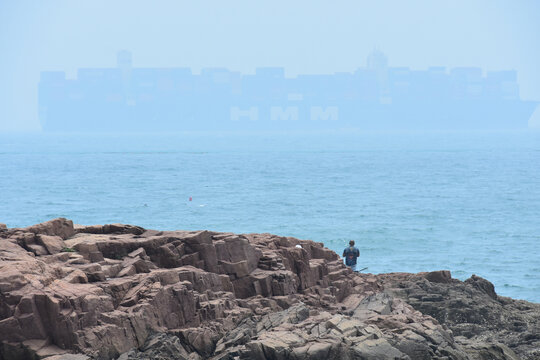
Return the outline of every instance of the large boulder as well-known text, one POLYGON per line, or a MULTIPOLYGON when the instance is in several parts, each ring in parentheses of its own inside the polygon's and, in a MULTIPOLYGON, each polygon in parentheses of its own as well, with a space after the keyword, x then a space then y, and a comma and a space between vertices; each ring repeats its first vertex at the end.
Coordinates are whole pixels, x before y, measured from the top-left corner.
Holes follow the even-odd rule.
POLYGON ((67 239, 75 234, 74 226, 72 221, 64 218, 58 218, 49 221, 31 226, 24 229, 27 232, 37 234, 53 236, 57 236, 63 239, 67 239))

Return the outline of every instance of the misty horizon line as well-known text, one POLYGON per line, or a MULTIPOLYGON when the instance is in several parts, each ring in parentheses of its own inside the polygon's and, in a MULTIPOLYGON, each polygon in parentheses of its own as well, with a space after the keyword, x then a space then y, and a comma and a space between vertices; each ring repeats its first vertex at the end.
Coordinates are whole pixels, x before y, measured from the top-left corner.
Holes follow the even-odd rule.
POLYGON ((408 130, 398 129, 376 130, 366 130, 359 128, 351 128, 320 130, 307 130, 309 129, 289 131, 285 130, 281 131, 277 130, 260 131, 252 130, 233 130, 227 131, 223 130, 202 130, 198 131, 192 130, 168 130, 164 129, 148 130, 135 130, 122 132, 110 131, 88 131, 82 130, 78 131, 52 132, 47 131, 42 128, 16 129, 4 129, 0 128, 0 135, 5 134, 14 134, 43 135, 51 137, 76 136, 103 136, 108 137, 137 136, 153 135, 158 136, 213 136, 217 137, 240 136, 313 136, 396 136, 449 135, 516 135, 540 133, 540 126, 535 127, 531 127, 517 129, 513 128, 509 129, 449 129, 445 130, 429 129, 424 130, 420 129, 408 130))

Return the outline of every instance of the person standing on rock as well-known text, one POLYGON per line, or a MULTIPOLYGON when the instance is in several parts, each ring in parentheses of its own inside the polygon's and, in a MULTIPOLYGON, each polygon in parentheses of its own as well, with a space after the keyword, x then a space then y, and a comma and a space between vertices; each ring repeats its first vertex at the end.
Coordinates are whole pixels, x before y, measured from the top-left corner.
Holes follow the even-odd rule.
POLYGON ((359 249, 354 246, 355 244, 354 240, 349 241, 349 247, 345 248, 342 255, 345 259, 345 264, 349 267, 355 272, 356 272, 357 259, 360 255, 359 249))

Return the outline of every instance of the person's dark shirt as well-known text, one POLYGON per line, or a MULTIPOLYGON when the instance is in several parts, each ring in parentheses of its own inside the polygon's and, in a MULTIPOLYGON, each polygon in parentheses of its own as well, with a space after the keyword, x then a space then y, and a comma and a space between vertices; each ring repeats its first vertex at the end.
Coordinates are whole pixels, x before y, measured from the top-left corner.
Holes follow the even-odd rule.
POLYGON ((360 255, 359 249, 353 246, 351 247, 346 247, 343 253, 343 257, 345 258, 345 262, 347 266, 349 266, 356 265, 357 261, 357 259, 360 255))

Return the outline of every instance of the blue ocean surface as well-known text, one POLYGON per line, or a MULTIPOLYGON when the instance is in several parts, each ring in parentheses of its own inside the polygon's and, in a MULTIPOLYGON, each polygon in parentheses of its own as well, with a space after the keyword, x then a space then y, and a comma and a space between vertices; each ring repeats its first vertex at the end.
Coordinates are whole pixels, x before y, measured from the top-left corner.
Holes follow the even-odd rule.
POLYGON ((453 276, 463 280, 475 273, 493 282, 498 294, 540 303, 540 132, 515 133, 466 133, 394 134, 332 133, 326 134, 134 134, 130 135, 24 134, 0 133, 0 221, 11 227, 21 227, 59 217, 67 217, 80 224, 128 223, 161 230, 202 229, 243 233, 264 232, 319 241, 340 254, 350 239, 355 239, 361 253, 359 266, 373 273, 396 272, 414 272, 449 269, 453 276))

